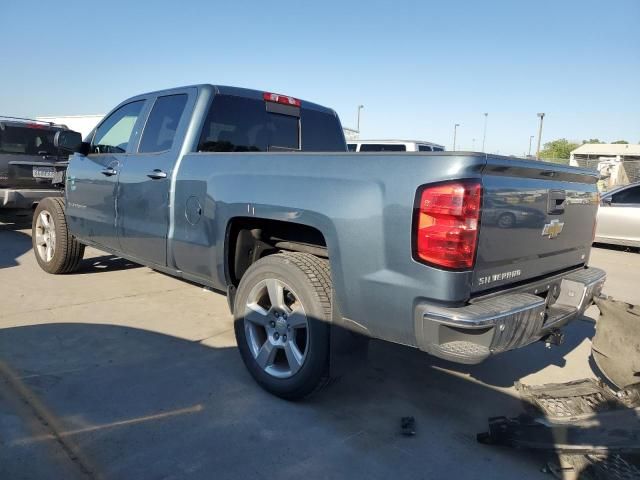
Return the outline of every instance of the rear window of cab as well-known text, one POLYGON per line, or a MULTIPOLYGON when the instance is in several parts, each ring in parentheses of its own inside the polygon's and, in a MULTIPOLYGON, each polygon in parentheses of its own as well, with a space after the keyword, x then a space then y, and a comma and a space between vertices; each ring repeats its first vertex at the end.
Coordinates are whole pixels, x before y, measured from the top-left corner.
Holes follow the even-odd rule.
POLYGON ((199 152, 256 152, 279 151, 346 151, 346 145, 340 123, 335 115, 303 107, 299 109, 299 116, 271 111, 267 108, 265 101, 250 98, 228 95, 216 95, 212 102, 201 133, 198 148, 199 152))

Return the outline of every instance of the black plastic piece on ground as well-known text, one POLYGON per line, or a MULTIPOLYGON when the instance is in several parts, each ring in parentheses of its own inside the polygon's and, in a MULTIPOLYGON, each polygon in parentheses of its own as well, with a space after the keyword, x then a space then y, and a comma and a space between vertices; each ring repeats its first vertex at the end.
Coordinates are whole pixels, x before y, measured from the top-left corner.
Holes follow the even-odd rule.
POLYGON ((403 435, 408 436, 413 436, 416 434, 415 427, 415 418, 411 416, 407 417, 401 417, 401 431, 403 435))

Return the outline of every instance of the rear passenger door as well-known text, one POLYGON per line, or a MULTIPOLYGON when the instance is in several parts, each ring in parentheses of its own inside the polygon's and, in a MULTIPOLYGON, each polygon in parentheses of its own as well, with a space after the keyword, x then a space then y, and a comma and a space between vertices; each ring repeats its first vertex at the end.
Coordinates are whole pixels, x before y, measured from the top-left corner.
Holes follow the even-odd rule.
POLYGON ((191 88, 178 90, 150 99, 151 107, 138 143, 134 152, 125 158, 121 169, 117 199, 117 228, 121 252, 148 263, 163 266, 167 264, 167 239, 169 224, 169 199, 172 176, 177 159, 179 158, 189 117, 184 113, 192 110, 197 90, 191 88))

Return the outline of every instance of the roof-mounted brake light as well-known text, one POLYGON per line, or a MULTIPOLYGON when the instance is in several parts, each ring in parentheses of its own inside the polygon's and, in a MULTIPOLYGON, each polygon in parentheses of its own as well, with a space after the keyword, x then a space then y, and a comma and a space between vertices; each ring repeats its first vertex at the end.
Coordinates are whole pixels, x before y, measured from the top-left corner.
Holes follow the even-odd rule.
POLYGON ((288 96, 278 94, 274 93, 264 92, 263 99, 268 102, 272 102, 297 107, 301 107, 301 101, 295 98, 288 96))

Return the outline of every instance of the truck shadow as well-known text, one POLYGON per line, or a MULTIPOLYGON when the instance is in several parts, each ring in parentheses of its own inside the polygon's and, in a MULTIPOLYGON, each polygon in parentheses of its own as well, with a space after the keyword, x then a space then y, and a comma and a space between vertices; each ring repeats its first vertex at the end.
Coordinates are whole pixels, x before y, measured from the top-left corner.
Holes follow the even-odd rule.
POLYGON ((141 265, 132 262, 123 258, 109 254, 103 254, 105 255, 91 257, 83 259, 76 273, 79 274, 84 274, 108 271, 116 271, 132 269, 141 267, 141 265))
POLYGON ((478 365, 469 365, 455 364, 435 358, 429 360, 432 365, 466 374, 489 385, 500 387, 510 387, 516 382, 529 375, 534 374, 551 365, 563 368, 567 364, 566 357, 585 341, 589 341, 595 333, 594 321, 588 317, 583 317, 575 320, 564 328, 565 339, 563 345, 546 347, 544 343, 537 342, 522 348, 502 353, 491 358, 478 365))
MULTIPOLYGON (((23 255, 32 249, 32 243, 30 231, 25 230, 25 225, 21 223, 0 223, 0 269, 19 265, 18 259, 23 255)), ((126 270, 141 267, 140 265, 110 254, 104 254, 97 256, 86 256, 81 263, 77 273, 84 274, 100 272, 107 270, 112 271, 126 270)))
MULTIPOLYGON (((40 418, 91 474, 101 478, 255 478, 270 470, 278 478, 466 478, 525 479, 544 478, 540 471, 548 455, 476 444, 476 433, 486 430, 488 416, 514 416, 521 412, 521 400, 450 369, 445 369, 416 350, 384 342, 371 341, 368 361, 333 385, 305 401, 293 403, 275 398, 258 387, 244 368, 230 332, 199 342, 125 326, 59 323, 0 329, 0 380, 20 394, 40 418), (417 436, 407 437, 400 435, 400 418, 413 415, 417 424, 417 436)), ((32 449, 43 443, 57 444, 53 437, 36 433, 16 434, 15 419, 11 414, 0 416, 0 435, 3 439, 0 461, 10 479, 26 475, 34 468, 32 449)), ((486 368, 504 370, 512 360, 486 368)), ((498 381, 506 382, 507 374, 498 381)))
POLYGON ((31 235, 22 231, 20 225, 0 223, 0 269, 17 266, 19 264, 18 259, 32 248, 31 239, 31 235))

